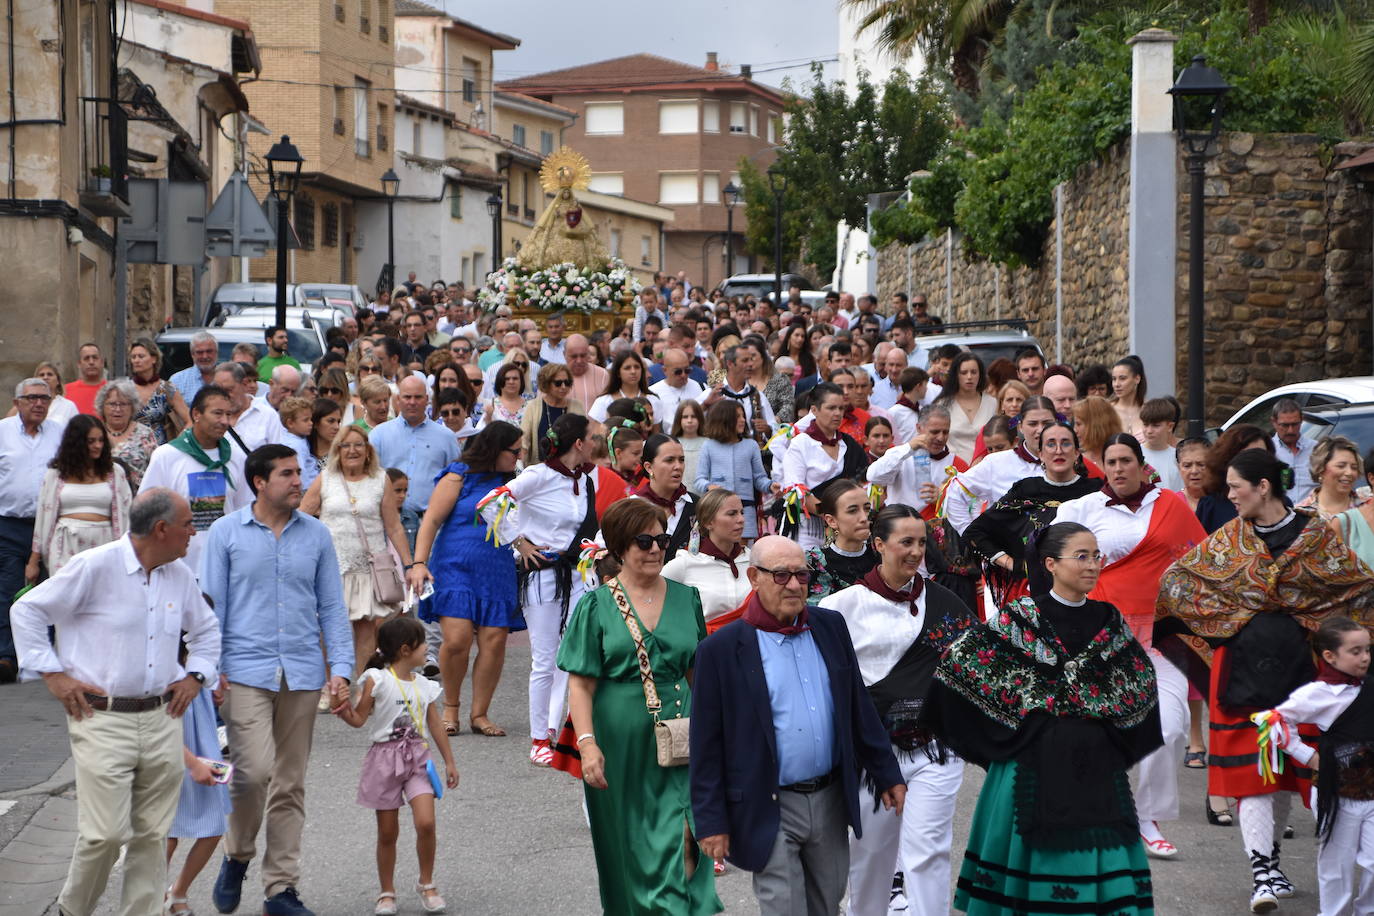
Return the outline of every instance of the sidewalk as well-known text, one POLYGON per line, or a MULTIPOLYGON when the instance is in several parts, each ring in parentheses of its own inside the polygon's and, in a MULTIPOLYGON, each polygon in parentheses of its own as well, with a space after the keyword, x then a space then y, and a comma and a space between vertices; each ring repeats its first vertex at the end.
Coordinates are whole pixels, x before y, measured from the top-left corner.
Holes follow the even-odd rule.
POLYGON ((76 834, 76 807, 64 711, 41 681, 0 687, 0 710, 4 739, 0 746, 0 916, 35 916, 55 911, 55 901, 64 881, 76 834))

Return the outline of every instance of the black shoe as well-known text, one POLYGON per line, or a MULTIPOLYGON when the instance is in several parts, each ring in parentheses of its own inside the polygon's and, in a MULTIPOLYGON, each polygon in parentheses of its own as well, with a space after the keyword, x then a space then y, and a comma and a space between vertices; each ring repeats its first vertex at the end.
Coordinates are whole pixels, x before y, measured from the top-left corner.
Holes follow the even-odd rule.
POLYGON ((242 885, 248 871, 248 863, 238 861, 226 856, 223 861, 212 891, 212 901, 218 912, 226 914, 236 912, 241 900, 242 885))
POLYGON ((1234 821, 1232 812, 1229 806, 1225 807, 1221 811, 1217 811, 1212 808, 1210 801, 1210 796, 1205 796, 1204 805, 1208 823, 1215 826, 1223 826, 1227 827, 1232 826, 1234 821))
POLYGON ((298 893, 294 887, 287 887, 286 889, 265 900, 263 906, 263 916, 315 916, 314 912, 305 907, 300 901, 298 893))
POLYGON ((1284 839, 1292 839, 1296 835, 1292 825, 1286 825, 1283 832, 1282 837, 1284 839))
POLYGON ((422 670, 423 677, 432 678, 437 677, 440 673, 440 668, 436 663, 430 662, 425 665, 422 670))
POLYGON ((0 658, 0 684, 11 684, 16 682, 18 678, 18 665, 16 659, 6 658, 0 658))

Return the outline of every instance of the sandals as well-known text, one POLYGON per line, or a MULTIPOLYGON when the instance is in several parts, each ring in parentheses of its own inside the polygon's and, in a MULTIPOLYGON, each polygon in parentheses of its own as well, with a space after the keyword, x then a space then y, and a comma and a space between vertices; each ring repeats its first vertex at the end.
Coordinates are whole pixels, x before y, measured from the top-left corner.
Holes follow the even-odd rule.
POLYGON ((434 884, 422 884, 417 881, 416 890, 420 897, 422 911, 428 914, 441 914, 446 912, 446 903, 434 884))
POLYGON ((1213 808, 1211 802, 1211 796, 1206 796, 1204 805, 1208 823, 1214 826, 1219 826, 1228 827, 1233 825, 1234 821, 1233 814, 1229 805, 1218 811, 1213 808))
POLYGON ((374 916, 398 916, 397 895, 393 892, 388 892, 384 891, 378 895, 374 911, 374 916))
MULTIPOLYGON (((451 718, 445 713, 442 718, 442 722, 445 730, 446 735, 451 737, 459 734, 459 725, 457 721, 457 713, 451 718)), ((456 710, 460 708, 458 704, 452 704, 444 703, 445 709, 452 708, 456 710)))
POLYGON ((168 916, 194 916, 194 913, 190 906, 188 898, 183 896, 172 896, 169 888, 164 901, 164 913, 168 916), (178 909, 175 907, 182 907, 178 909))
POLYGON ((502 737, 507 735, 507 732, 499 726, 495 725, 487 716, 479 716, 470 721, 470 729, 473 734, 477 734, 488 737, 502 737), (486 724, 479 724, 479 721, 484 721, 486 724))
POLYGON ((542 767, 550 767, 553 759, 553 752, 549 745, 547 740, 540 740, 536 739, 532 741, 529 753, 530 762, 534 765, 542 767))
POLYGON ((1183 767, 1194 769, 1207 769, 1207 764, 1206 760, 1207 754, 1205 750, 1200 750, 1196 751, 1186 751, 1183 763, 1183 767))

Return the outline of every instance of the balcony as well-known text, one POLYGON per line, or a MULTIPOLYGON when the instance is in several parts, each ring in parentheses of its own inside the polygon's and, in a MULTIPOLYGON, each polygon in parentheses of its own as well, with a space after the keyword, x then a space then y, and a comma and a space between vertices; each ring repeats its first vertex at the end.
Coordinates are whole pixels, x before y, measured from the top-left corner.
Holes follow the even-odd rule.
POLYGON ((107 99, 83 97, 81 101, 84 132, 81 150, 81 171, 78 197, 81 207, 94 215, 104 217, 124 217, 129 215, 127 161, 127 115, 122 106, 107 99))
POLYGON ((517 218, 519 217, 521 210, 520 205, 511 203, 507 205, 507 212, 510 217, 517 218))

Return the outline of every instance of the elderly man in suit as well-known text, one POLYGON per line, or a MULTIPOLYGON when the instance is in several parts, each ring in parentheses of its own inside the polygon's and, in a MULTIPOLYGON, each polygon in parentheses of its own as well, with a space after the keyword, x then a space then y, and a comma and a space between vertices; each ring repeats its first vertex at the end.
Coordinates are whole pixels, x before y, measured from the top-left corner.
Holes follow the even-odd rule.
POLYGON ((705 639, 697 650, 691 730, 691 789, 696 831, 704 853, 755 873, 752 885, 763 916, 835 916, 844 891, 848 873, 848 828, 860 833, 859 790, 861 776, 876 787, 885 807, 900 813, 907 790, 888 738, 862 682, 848 630, 840 613, 806 605, 810 573, 800 546, 788 539, 772 535, 756 541, 747 574, 754 591, 739 618, 705 639))

